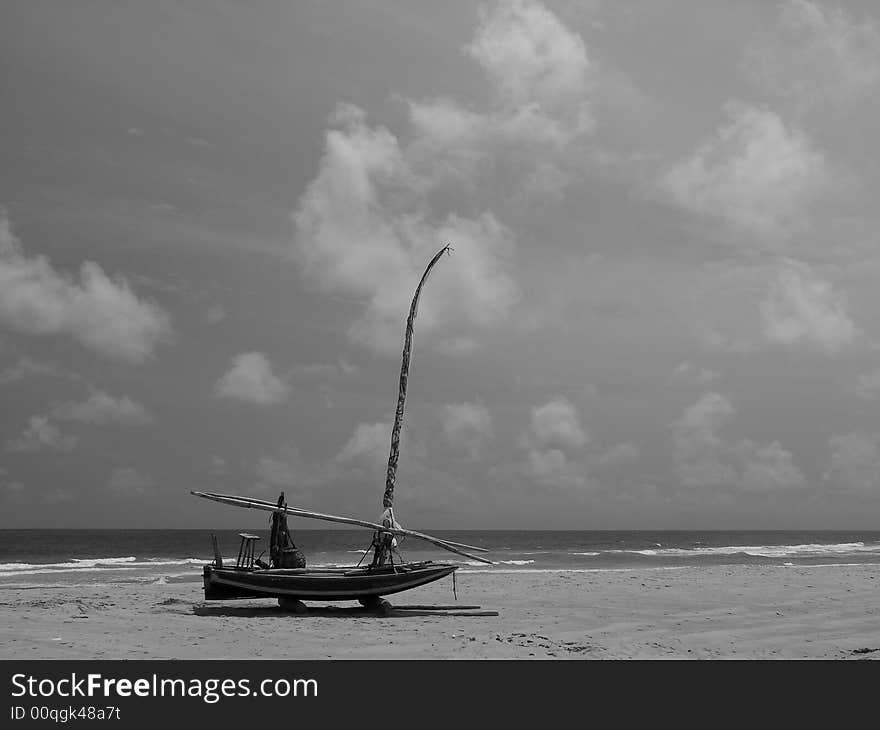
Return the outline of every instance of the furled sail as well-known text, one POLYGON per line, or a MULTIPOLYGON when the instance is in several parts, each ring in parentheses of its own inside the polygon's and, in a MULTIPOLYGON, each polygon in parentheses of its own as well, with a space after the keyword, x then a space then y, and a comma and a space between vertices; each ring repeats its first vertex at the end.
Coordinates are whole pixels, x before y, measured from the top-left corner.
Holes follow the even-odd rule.
MULTIPOLYGON (((391 443, 387 469, 385 490, 383 497, 383 508, 387 511, 392 508, 399 454, 400 437, 403 421, 411 356, 414 322, 422 289, 432 269, 444 253, 451 252, 451 247, 447 244, 431 259, 415 291, 407 320, 400 375, 398 401, 391 436, 391 443)), ((393 522, 393 513, 389 513, 389 517, 393 522)))

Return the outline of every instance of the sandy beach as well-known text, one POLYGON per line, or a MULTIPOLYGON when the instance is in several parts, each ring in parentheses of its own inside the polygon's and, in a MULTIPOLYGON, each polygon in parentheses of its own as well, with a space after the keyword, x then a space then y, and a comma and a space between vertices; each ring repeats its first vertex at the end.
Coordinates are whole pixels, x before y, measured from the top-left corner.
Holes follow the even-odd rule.
MULTIPOLYGON (((285 614, 270 601, 204 602, 200 582, 157 584, 130 583, 9 588, 0 591, 0 643, 3 658, 213 659, 236 658, 321 659, 325 658, 474 659, 651 659, 655 658, 814 659, 880 658, 880 607, 877 565, 797 567, 732 565, 681 569, 640 569, 600 572, 463 572, 458 575, 458 603, 498 611, 499 616, 457 616, 427 611, 393 613, 387 616, 362 615, 345 603, 329 610, 311 602, 318 610, 306 615, 285 614)), ((453 604, 451 581, 446 581, 392 597, 397 604, 453 604)))

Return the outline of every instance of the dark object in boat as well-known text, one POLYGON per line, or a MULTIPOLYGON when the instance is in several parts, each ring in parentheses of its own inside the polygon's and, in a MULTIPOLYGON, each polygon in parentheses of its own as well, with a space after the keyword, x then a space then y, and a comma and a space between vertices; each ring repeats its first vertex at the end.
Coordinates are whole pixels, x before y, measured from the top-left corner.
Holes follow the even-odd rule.
MULTIPOLYGON (((294 543, 287 524, 287 514, 282 511, 272 512, 270 527, 270 550, 271 568, 306 568, 306 556, 298 549, 294 543)), ((276 502, 279 508, 286 507, 283 491, 276 502)))

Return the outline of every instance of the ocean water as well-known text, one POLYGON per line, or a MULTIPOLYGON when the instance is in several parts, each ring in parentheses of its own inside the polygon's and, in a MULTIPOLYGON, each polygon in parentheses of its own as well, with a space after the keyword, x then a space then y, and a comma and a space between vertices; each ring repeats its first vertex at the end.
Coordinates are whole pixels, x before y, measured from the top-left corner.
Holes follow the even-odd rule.
MULTIPOLYGON (((458 562, 462 572, 544 571, 563 572, 682 569, 711 565, 740 564, 799 566, 870 564, 880 566, 880 531, 728 531, 437 531, 435 536, 487 548, 495 565, 483 565, 408 537, 399 546, 405 559, 458 562)), ((238 531, 184 530, 0 530, 0 590, 38 586, 127 582, 164 583, 201 581, 201 567, 212 560, 210 533, 217 534, 223 555, 234 561, 239 545, 238 531)), ((306 553, 310 566, 343 566, 356 564, 369 546, 370 534, 367 530, 300 530, 293 534, 298 547, 306 553)), ((268 546, 268 531, 254 531, 263 537, 258 546, 268 546)))

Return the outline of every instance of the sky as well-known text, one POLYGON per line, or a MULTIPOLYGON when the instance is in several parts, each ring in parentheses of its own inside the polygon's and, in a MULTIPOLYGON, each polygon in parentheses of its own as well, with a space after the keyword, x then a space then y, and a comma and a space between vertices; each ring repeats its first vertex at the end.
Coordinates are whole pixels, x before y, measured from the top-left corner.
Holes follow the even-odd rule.
POLYGON ((417 321, 394 513, 406 527, 443 529, 869 529, 880 519, 880 324, 880 245, 875 191, 880 187, 880 19, 872 2, 627 0, 369 1, 91 0, 84 2, 10 0, 0 34, 0 527, 257 527, 265 519, 190 497, 191 488, 274 498, 283 489, 292 505, 370 519, 380 515, 407 307, 422 271, 437 249, 452 244, 427 283, 417 321))

